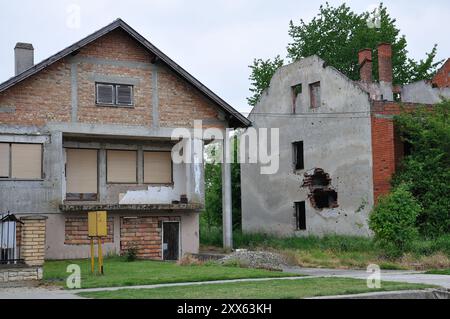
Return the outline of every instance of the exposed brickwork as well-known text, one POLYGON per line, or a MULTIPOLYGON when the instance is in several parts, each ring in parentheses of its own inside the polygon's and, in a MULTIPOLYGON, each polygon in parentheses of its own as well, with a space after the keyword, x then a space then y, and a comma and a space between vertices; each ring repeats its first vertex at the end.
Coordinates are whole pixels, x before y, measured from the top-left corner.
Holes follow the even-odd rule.
POLYGON ((21 228, 21 257, 25 262, 28 266, 42 266, 44 262, 45 250, 46 217, 38 216, 33 216, 20 219, 24 223, 21 228))
POLYGON ((403 145, 394 126, 393 116, 399 114, 403 111, 412 111, 419 105, 412 103, 406 103, 398 104, 394 102, 373 101, 372 108, 371 128, 372 136, 373 177, 374 189, 374 198, 376 202, 378 197, 389 192, 391 187, 390 183, 391 179, 403 156, 403 145))
POLYGON ((6 283, 16 282, 41 280, 43 277, 43 271, 42 267, 37 266, 31 267, 26 266, 26 267, 2 268, 0 268, 0 285, 6 283))
MULTIPOLYGON (((88 236, 88 217, 65 217, 65 245, 86 245, 90 244, 90 240, 88 236)), ((103 243, 110 243, 114 242, 114 222, 112 217, 108 217, 107 224, 107 237, 103 239, 103 243)))
POLYGON ((440 69, 432 80, 432 84, 440 88, 449 87, 450 87, 450 58, 449 58, 440 69))
POLYGON ((387 43, 381 43, 378 47, 378 53, 379 75, 379 81, 388 82, 392 83, 393 78, 392 63, 392 49, 391 44, 387 43))
POLYGON ((372 50, 370 49, 364 49, 359 51, 358 56, 358 61, 360 69, 360 77, 361 81, 368 83, 372 82, 372 50))
POLYGON ((163 127, 193 127, 193 119, 215 119, 218 115, 217 108, 208 100, 199 94, 197 90, 166 68, 161 67, 159 73, 159 96, 160 118, 160 125, 163 127))
MULTIPOLYGON (((82 123, 117 124, 151 126, 152 122, 152 63, 154 56, 122 30, 116 30, 107 34, 81 49, 76 56, 82 58, 77 67, 78 103, 77 120, 82 123), (98 107, 95 103, 95 84, 93 74, 108 76, 133 78, 139 81, 135 88, 135 104, 133 108, 121 107, 98 107), (112 66, 107 63, 96 64, 94 60, 82 60, 87 57, 110 61, 148 63, 148 67, 135 67, 131 65, 112 66)), ((71 95, 72 91, 71 66, 71 58, 65 58, 55 63, 31 77, 0 93, 0 105, 15 108, 15 112, 7 113, 0 113, 0 123, 43 126, 48 122, 70 122, 72 116, 71 95)), ((191 85, 179 77, 161 62, 157 62, 159 69, 158 86, 160 123, 161 127, 192 127, 193 119, 217 119, 218 115, 217 106, 191 85)))
POLYGON ((138 252, 137 257, 143 259, 149 259, 162 260, 162 246, 161 229, 163 221, 180 221, 180 217, 168 217, 146 216, 148 217, 126 218, 121 218, 121 241, 120 246, 121 254, 124 254, 130 247, 137 247, 138 252))

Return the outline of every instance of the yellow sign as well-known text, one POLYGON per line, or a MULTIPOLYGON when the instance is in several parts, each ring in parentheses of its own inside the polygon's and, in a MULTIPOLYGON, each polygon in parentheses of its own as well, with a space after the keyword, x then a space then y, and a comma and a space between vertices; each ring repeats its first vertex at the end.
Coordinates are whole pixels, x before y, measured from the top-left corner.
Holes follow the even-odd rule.
POLYGON ((88 215, 88 229, 89 237, 106 237, 107 235, 107 212, 105 211, 100 211, 98 212, 89 212, 88 215))

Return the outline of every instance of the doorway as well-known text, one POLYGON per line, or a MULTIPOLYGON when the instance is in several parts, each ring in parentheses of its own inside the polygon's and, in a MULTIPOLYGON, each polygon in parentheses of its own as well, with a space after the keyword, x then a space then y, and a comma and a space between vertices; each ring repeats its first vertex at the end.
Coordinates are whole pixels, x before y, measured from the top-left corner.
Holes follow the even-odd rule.
POLYGON ((162 235, 163 240, 162 244, 163 256, 163 260, 174 261, 179 260, 180 250, 180 222, 163 222, 163 237, 162 235))

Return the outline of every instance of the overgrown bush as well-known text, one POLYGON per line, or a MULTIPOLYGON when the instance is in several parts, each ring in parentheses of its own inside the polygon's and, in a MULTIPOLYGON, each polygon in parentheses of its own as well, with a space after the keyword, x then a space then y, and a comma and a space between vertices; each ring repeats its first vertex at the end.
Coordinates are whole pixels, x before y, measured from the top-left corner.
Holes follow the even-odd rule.
POLYGON ((133 244, 128 247, 128 248, 125 253, 125 257, 127 262, 132 262, 138 259, 137 258, 138 249, 137 245, 133 244))
POLYGON ((433 239, 450 233, 450 116, 450 99, 429 108, 420 108, 413 112, 405 112, 395 117, 395 123, 405 142, 411 145, 411 154, 404 159, 400 169, 395 175, 392 183, 394 187, 406 182, 411 186, 410 190, 414 197, 421 203, 423 210, 417 220, 417 224, 422 235, 433 239))
POLYGON ((418 231, 416 227, 416 223, 417 217, 422 213, 422 208, 409 190, 407 184, 402 184, 392 190, 390 194, 380 197, 378 204, 375 207, 369 218, 369 225, 375 234, 375 240, 381 247, 385 249, 388 255, 393 257, 400 255, 404 252, 409 249, 414 239, 418 238, 418 231))

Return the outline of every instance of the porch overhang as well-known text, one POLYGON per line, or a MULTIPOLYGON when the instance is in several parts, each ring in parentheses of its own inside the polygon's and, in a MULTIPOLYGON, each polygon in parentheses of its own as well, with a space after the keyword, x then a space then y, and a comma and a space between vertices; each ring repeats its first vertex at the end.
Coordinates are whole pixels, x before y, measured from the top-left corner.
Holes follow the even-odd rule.
POLYGON ((68 204, 66 203, 59 206, 60 210, 67 213, 74 212, 104 211, 113 212, 144 212, 167 211, 175 211, 180 212, 184 211, 193 212, 200 212, 204 207, 204 205, 200 204, 193 203, 189 204, 128 204, 124 205, 116 204, 106 204, 74 203, 68 204))

